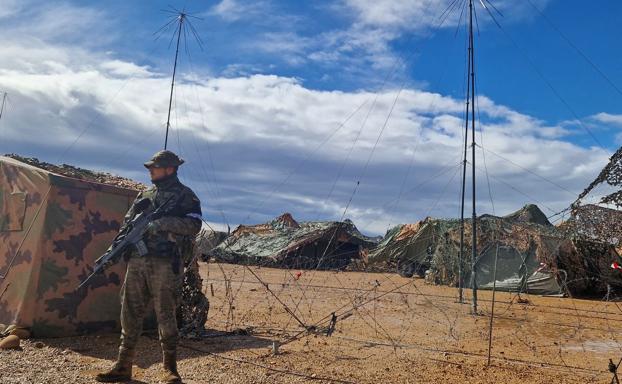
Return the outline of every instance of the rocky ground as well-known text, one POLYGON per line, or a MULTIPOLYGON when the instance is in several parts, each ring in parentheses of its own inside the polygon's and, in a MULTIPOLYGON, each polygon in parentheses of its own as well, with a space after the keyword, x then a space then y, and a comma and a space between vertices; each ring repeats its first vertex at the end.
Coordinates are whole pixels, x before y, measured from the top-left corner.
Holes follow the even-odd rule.
MULTIPOLYGON (((321 383, 336 382, 359 383, 418 383, 441 382, 477 383, 609 383, 612 376, 606 369, 610 358, 617 363, 622 356, 622 343, 618 331, 622 322, 622 312, 616 303, 598 301, 499 293, 496 298, 491 363, 487 364, 488 340, 491 305, 491 292, 480 292, 478 315, 470 315, 470 306, 456 302, 457 290, 446 287, 431 286, 418 279, 404 279, 396 275, 349 272, 311 272, 212 264, 202 264, 201 271, 205 280, 204 289, 212 305, 208 322, 209 336, 199 340, 184 340, 180 347, 180 371, 186 383, 321 383), (281 343, 277 355, 273 354, 274 341, 281 343), (334 327, 330 327, 332 313, 336 313, 334 327), (305 332, 299 323, 303 323, 311 331, 305 332)), ((22 341, 22 350, 0 351, 0 383, 92 383, 96 372, 109 366, 115 357, 118 335, 93 335, 68 338, 22 341)), ((157 383, 161 366, 158 344, 154 335, 144 335, 135 369, 135 383, 157 383)))

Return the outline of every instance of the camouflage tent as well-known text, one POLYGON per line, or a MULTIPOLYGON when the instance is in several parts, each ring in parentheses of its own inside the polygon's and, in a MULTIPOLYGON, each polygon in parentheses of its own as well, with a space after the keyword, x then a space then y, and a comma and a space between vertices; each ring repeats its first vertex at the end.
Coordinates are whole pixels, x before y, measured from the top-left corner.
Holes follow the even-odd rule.
POLYGON ((622 252, 622 211, 618 209, 614 209, 594 204, 586 204, 588 205, 574 206, 569 219, 561 224, 559 228, 570 235, 601 241, 614 245, 618 252, 622 252))
MULTIPOLYGON (((566 291, 573 293, 590 294, 607 291, 607 285, 622 286, 622 280, 610 272, 609 263, 618 255, 611 245, 596 241, 569 237, 562 231, 550 224, 542 212, 534 205, 529 205, 512 214, 505 217, 485 215, 478 218, 477 227, 478 243, 476 269, 476 277, 478 288, 491 289, 495 280, 498 289, 543 294, 554 294, 566 291), (495 279, 495 257, 497 262, 495 279)), ((394 270, 405 276, 411 276, 416 273, 422 276, 427 272, 427 279, 433 283, 458 286, 460 230, 460 221, 428 218, 418 223, 402 225, 390 230, 385 238, 369 256, 369 269, 394 270)), ((471 224, 468 220, 465 226, 465 246, 463 264, 464 286, 470 286, 471 261, 471 224)))
POLYGON ((313 269, 342 269, 348 266, 351 261, 365 258, 367 250, 377 245, 374 240, 361 234, 350 220, 342 222, 304 222, 298 223, 288 212, 266 224, 250 226, 241 225, 223 242, 210 253, 218 261, 225 262, 290 268, 313 269))
POLYGON ((32 334, 37 337, 58 336, 85 333, 96 330, 117 328, 120 309, 119 292, 124 273, 124 266, 118 264, 103 275, 96 276, 83 289, 75 290, 80 281, 87 276, 95 259, 104 252, 119 229, 123 217, 136 195, 136 191, 84 180, 69 178, 5 157, 0 157, 0 234, 3 250, 0 256, 0 323, 13 324, 31 329, 32 334))
POLYGON ((213 249, 221 243, 227 238, 228 234, 227 232, 218 231, 214 230, 208 226, 204 223, 201 230, 197 235, 194 248, 195 256, 196 260, 202 260, 207 261, 212 252, 213 249))
POLYGON ((574 236, 600 241, 614 245, 618 252, 622 252, 622 146, 610 158, 608 163, 599 174, 578 197, 576 201, 570 207, 570 218, 560 225, 560 229, 574 236))

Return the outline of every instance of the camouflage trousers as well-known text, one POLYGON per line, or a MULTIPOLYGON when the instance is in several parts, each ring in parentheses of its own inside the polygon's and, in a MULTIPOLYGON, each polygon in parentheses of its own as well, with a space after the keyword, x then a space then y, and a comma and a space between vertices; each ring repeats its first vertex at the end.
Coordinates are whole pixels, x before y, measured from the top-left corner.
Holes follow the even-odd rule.
POLYGON ((121 348, 133 350, 142 331, 143 320, 148 303, 152 299, 158 325, 159 339, 163 350, 172 350, 176 348, 178 337, 178 330, 176 318, 176 312, 180 297, 183 274, 173 272, 171 260, 167 258, 147 257, 132 257, 128 262, 127 270, 124 283, 121 292, 121 324, 122 328, 121 341, 121 348))

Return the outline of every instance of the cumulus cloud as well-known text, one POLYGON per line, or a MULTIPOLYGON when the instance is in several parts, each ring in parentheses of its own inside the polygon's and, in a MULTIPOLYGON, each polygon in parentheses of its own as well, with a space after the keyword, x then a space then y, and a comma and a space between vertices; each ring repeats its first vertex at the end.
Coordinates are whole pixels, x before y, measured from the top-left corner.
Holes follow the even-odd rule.
MULTIPOLYGON (((190 160, 183 176, 201 193, 212 221, 219 216, 221 206, 233 222, 262 221, 287 209, 302 218, 339 218, 359 180, 360 184, 347 215, 360 223, 365 230, 382 233, 389 223, 418 220, 426 215, 455 216, 462 137, 462 101, 438 94, 414 89, 403 90, 381 139, 372 156, 372 150, 398 90, 375 94, 368 92, 320 91, 306 88, 298 79, 269 75, 255 75, 246 77, 181 80, 176 95, 174 129, 170 138, 171 147, 190 160), (395 201, 414 155, 414 165, 399 202, 395 201), (345 118, 358 110, 346 124, 345 118)), ((14 70, 0 75, 0 85, 12 95, 12 107, 3 123, 3 139, 5 143, 26 153, 54 160, 81 134, 80 140, 61 160, 102 169, 112 169, 123 174, 144 179, 138 163, 162 145, 169 79, 142 67, 114 59, 90 67, 84 63, 74 69, 61 62, 42 74, 22 73, 14 70), (125 72, 111 71, 110 68, 140 68, 140 76, 128 79, 125 72)), ((489 150, 485 165, 492 176, 497 210, 504 214, 530 200, 525 193, 552 210, 562 208, 574 198, 511 164, 518 164, 577 191, 596 173, 607 157, 595 149, 583 149, 546 132, 547 124, 481 97, 480 106, 484 119, 484 147, 489 150)), ((484 165, 481 149, 477 161, 484 165)), ((482 199, 484 210, 491 207, 482 199)))
MULTIPOLYGON (((339 219, 351 199, 346 215, 364 230, 379 235, 391 224, 416 221, 428 215, 450 217, 458 215, 459 169, 463 141, 462 100, 412 87, 374 92, 311 89, 300 79, 291 76, 263 75, 208 77, 190 72, 182 65, 175 94, 170 147, 187 159, 181 176, 202 198, 207 219, 213 222, 224 216, 231 224, 260 222, 290 210, 299 219, 339 219)), ((35 35, 21 37, 31 42, 8 41, 0 54, 0 88, 10 93, 10 104, 0 124, 0 140, 4 152, 13 151, 51 161, 59 161, 116 173, 146 181, 141 163, 163 145, 170 78, 154 69, 84 46, 50 43, 35 35)), ((584 148, 567 141, 571 134, 562 123, 541 121, 481 95, 479 99, 483 135, 478 134, 477 176, 481 213, 491 212, 486 179, 488 173, 497 214, 507 213, 528 202, 538 203, 549 214, 568 205, 606 162, 607 155, 597 148, 584 148), (546 182, 543 178, 564 186, 564 190, 546 182)))

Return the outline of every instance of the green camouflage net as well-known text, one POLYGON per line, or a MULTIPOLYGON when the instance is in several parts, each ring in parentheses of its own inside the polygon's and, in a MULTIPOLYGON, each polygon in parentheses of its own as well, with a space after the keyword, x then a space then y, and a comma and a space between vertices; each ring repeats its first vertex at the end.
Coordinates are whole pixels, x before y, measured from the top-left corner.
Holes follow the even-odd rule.
POLYGON ((199 266, 196 258, 185 270, 182 291, 182 302, 179 315, 179 329, 182 337, 193 339, 201 337, 206 333, 205 324, 207 320, 209 308, 209 301, 202 291, 202 285, 203 281, 199 273, 199 266))
MULTIPOLYGON (((505 217, 483 215, 477 219, 477 283, 480 288, 491 288, 493 280, 494 260, 498 257, 496 281, 498 289, 525 291, 552 294, 562 291, 570 294, 593 295, 608 292, 611 286, 622 288, 622 281, 618 274, 613 273, 609 265, 618 255, 611 244, 593 239, 573 236, 545 221, 546 225, 540 224, 544 215, 534 206, 526 206, 521 210, 505 217)), ((375 270, 396 271, 404 276, 410 276, 416 273, 435 284, 458 286, 458 274, 460 263, 460 221, 428 218, 418 223, 402 225, 390 230, 386 238, 369 256, 368 269, 375 270)), ((462 258, 463 287, 470 286, 472 226, 469 219, 465 224, 463 260, 462 258)))

